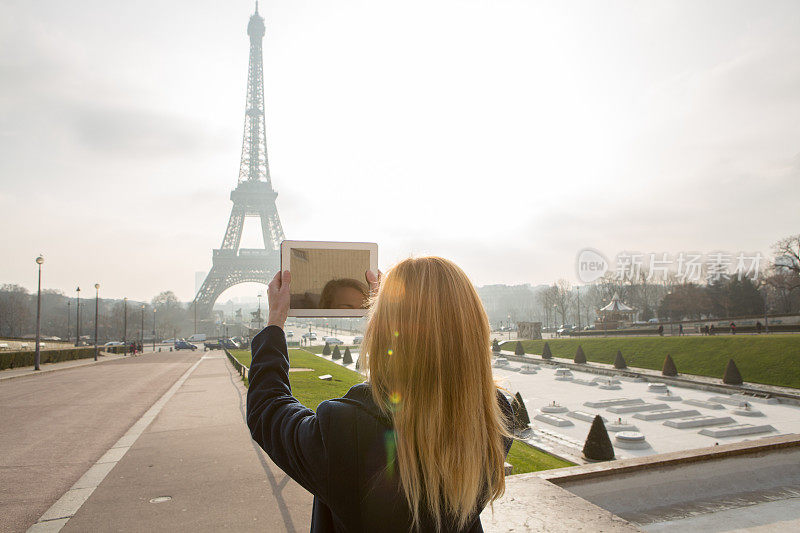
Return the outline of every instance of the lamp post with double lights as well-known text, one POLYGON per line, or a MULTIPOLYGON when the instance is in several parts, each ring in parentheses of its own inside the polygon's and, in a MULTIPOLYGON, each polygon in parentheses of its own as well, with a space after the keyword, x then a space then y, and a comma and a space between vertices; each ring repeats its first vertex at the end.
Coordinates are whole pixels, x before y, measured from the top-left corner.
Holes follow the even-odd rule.
POLYGON ((80 289, 79 285, 76 289, 77 294, 76 305, 76 347, 80 345, 80 289))
POLYGON ((36 333, 35 344, 35 358, 34 362, 35 370, 40 370, 40 358, 41 354, 40 349, 40 333, 41 311, 41 271, 44 258, 40 255, 34 260, 38 266, 38 280, 37 303, 36 333))
POLYGON ((98 359, 98 335, 99 313, 99 292, 100 284, 96 283, 94 286, 96 290, 96 299, 95 320, 94 343, 94 360, 97 361, 98 359))
POLYGON ((153 350, 155 353, 156 337, 156 311, 157 311, 154 307, 153 312, 153 350))
POLYGON ((261 302, 262 294, 258 294, 257 296, 258 300, 258 307, 257 318, 258 328, 260 331, 262 327, 261 302))

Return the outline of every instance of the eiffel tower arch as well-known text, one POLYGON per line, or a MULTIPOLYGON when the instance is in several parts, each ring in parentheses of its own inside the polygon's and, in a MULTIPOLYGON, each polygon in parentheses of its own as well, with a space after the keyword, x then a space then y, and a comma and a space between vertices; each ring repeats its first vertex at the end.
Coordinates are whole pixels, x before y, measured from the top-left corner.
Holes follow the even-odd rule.
POLYGON ((244 130, 238 182, 230 197, 233 204, 228 224, 220 248, 212 251, 212 267, 195 297, 193 304, 199 318, 205 319, 211 316, 215 300, 227 289, 240 283, 253 282, 267 284, 280 266, 280 243, 285 238, 276 205, 277 194, 272 187, 266 147, 263 78, 262 41, 265 33, 264 19, 259 15, 257 2, 255 12, 250 18, 247 29, 250 40, 250 50, 244 130), (242 249, 240 245, 244 222, 247 217, 260 217, 264 245, 264 249, 242 249))

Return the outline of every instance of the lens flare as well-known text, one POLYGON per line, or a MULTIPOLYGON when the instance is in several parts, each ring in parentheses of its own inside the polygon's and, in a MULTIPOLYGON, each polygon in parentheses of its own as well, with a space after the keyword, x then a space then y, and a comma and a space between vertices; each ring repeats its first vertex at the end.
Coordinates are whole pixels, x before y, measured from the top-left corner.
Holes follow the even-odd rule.
POLYGON ((399 331, 395 330, 394 333, 394 335, 396 338, 399 337, 399 331))
POLYGON ((393 351, 392 349, 388 349, 387 353, 389 356, 393 355, 393 351))
POLYGON ((391 403, 396 405, 400 403, 401 399, 401 396, 399 392, 392 392, 389 398, 391 403))

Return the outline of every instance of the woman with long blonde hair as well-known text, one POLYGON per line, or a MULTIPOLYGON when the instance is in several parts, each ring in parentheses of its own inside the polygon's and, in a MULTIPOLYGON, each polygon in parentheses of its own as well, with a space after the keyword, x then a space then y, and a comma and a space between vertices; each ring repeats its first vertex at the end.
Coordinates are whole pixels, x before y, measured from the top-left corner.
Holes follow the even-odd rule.
POLYGON ((288 354, 282 329, 288 312, 290 273, 277 274, 269 286, 269 323, 253 342, 246 418, 252 435, 278 466, 314 495, 311 531, 482 531, 479 515, 484 507, 504 492, 504 461, 510 447, 510 405, 493 383, 490 362, 490 332, 487 317, 474 287, 462 270, 450 261, 436 257, 406 259, 391 269, 380 283, 371 272, 366 275, 374 292, 360 357, 368 382, 353 387, 343 398, 322 402, 315 413, 292 398, 288 377, 288 354))

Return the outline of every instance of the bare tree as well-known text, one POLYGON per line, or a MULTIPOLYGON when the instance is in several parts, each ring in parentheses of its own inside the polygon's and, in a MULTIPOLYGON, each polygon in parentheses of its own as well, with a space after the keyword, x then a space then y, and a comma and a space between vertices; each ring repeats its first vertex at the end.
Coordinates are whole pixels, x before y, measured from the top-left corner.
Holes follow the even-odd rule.
POLYGON ((11 337, 18 337, 32 332, 33 327, 30 309, 31 298, 27 290, 22 286, 11 284, 5 284, 0 287, 0 335, 11 337), (28 327, 30 331, 26 330, 28 327))

